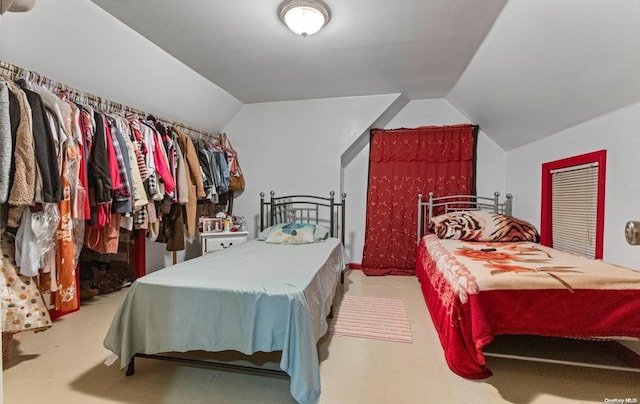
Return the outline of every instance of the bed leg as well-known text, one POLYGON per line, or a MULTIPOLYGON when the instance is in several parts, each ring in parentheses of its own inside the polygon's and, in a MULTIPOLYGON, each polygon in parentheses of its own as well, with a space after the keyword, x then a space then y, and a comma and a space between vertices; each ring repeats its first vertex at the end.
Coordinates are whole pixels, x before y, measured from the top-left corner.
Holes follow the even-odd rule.
POLYGON ((134 374, 135 370, 135 357, 136 356, 132 357, 128 365, 125 375, 127 376, 131 376, 134 374))
POLYGON ((341 284, 344 284, 344 271, 342 271, 341 274, 340 280, 341 284))

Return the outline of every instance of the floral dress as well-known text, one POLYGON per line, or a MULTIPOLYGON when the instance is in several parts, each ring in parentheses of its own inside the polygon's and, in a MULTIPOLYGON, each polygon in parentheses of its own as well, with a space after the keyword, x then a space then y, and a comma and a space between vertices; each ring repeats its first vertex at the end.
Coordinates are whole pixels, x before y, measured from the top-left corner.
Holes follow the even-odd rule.
POLYGON ((38 288, 34 278, 19 275, 15 262, 15 240, 12 234, 2 231, 0 235, 0 248, 2 255, 0 262, 0 293, 2 328, 2 332, 13 333, 26 330, 41 331, 48 329, 52 324, 47 307, 38 288))

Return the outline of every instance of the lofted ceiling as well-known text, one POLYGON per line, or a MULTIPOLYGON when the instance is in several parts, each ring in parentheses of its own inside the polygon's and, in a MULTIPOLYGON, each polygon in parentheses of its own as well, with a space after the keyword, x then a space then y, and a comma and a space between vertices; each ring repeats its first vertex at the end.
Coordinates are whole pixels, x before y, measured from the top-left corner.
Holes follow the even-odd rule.
POLYGON ((171 0, 92 0, 99 6, 244 103, 249 103, 394 93, 401 93, 410 99, 443 98, 459 78, 494 22, 506 0, 400 0, 326 0, 333 13, 329 22, 318 34, 303 38, 290 32, 278 18, 277 10, 282 0, 237 1, 219 0, 194 0, 186 2, 171 0))
MULTIPOLYGON (((446 98, 461 110, 502 148, 508 151, 617 109, 640 101, 640 0, 609 1, 593 0, 510 0, 465 71, 446 98)), ((602 133, 603 138, 615 139, 615 133, 602 133)))
POLYGON ((332 11, 331 21, 318 34, 305 38, 294 35, 278 20, 277 9, 281 0, 240 1, 198 0, 183 2, 172 0, 91 0, 97 5, 244 103, 397 93, 410 100, 445 97, 505 150, 510 150, 602 114, 640 100, 640 0, 610 2, 599 0, 403 0, 326 0, 332 11))

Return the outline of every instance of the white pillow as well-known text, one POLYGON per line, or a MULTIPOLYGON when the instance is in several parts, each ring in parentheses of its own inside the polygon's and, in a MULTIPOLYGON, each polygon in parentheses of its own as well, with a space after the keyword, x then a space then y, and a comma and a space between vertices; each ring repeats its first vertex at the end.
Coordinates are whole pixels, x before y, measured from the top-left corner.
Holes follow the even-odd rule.
POLYGON ((314 225, 298 223, 290 223, 274 229, 269 234, 265 242, 269 243, 284 244, 299 244, 314 243, 314 235, 315 227, 314 225))
MULTIPOLYGON (((313 242, 326 240, 329 236, 329 230, 323 226, 303 223, 281 223, 268 227, 259 233, 257 239, 262 241, 283 243, 284 239, 284 234, 290 234, 295 231, 297 236, 299 229, 304 229, 300 231, 305 234, 301 238, 307 242, 313 242), (312 241, 308 241, 310 232, 312 241), (271 235, 271 241, 268 240, 271 235), (277 233, 273 235, 272 233, 277 233)), ((289 239, 293 239, 291 236, 289 239)))

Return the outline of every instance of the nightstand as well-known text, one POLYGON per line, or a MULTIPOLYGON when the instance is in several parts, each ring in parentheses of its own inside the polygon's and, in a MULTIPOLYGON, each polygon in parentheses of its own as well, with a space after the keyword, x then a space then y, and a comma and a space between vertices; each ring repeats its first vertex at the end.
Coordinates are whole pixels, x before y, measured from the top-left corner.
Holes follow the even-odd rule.
POLYGON ((202 250, 202 255, 222 250, 232 246, 241 244, 247 241, 248 235, 248 231, 238 231, 234 232, 209 232, 201 233, 200 235, 202 250))

